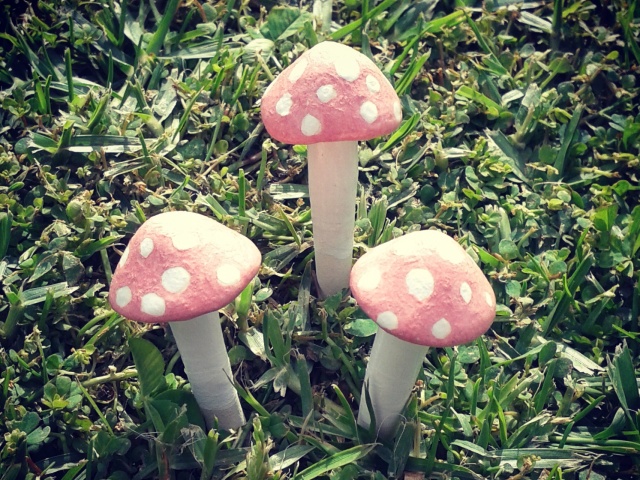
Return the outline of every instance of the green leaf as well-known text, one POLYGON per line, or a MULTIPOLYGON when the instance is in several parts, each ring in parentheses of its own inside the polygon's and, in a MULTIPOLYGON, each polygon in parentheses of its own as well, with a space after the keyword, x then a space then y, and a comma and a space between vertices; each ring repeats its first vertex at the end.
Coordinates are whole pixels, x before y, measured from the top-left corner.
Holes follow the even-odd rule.
POLYGON ((239 323, 243 325, 245 330, 247 329, 247 325, 246 321, 249 311, 251 304, 253 287, 253 283, 251 281, 236 298, 234 304, 238 318, 239 323))
POLYGON ((85 260, 95 253, 106 248, 114 243, 122 237, 113 235, 96 240, 88 240, 84 242, 75 250, 74 254, 82 260, 85 260))
POLYGON ((618 204, 613 204, 601 207, 596 209, 593 219, 594 226, 600 231, 605 232, 610 232, 615 222, 617 216, 618 208, 618 204))
MULTIPOLYGON (((71 152, 84 153, 95 152, 116 153, 140 151, 142 147, 138 137, 126 137, 111 135, 77 135, 71 138, 69 145, 66 149, 71 152)), ((148 142, 154 139, 147 139, 148 142)))
POLYGON ((390 8, 390 7, 399 0, 385 0, 373 8, 369 10, 366 16, 361 17, 346 25, 330 35, 330 39, 336 41, 341 39, 360 28, 364 22, 377 16, 390 8))
POLYGON ((520 22, 528 25, 538 29, 546 33, 551 34, 553 31, 552 23, 546 20, 538 16, 526 11, 520 11, 518 17, 517 17, 520 22))
POLYGON ((247 330, 238 333, 238 337, 247 347, 253 354, 265 360, 266 359, 265 348, 265 344, 263 334, 257 328, 252 327, 247 330))
POLYGON ((279 471, 289 467, 315 449, 315 446, 305 445, 293 445, 269 457, 269 463, 273 471, 279 471))
POLYGON ((312 480, 333 470, 355 462, 369 454, 376 445, 360 445, 342 451, 320 461, 299 473, 296 478, 300 480, 312 480))
POLYGON ((566 127, 561 147, 554 162, 554 168, 558 171, 557 178, 564 176, 567 165, 567 155, 571 146, 581 118, 584 107, 583 105, 578 105, 575 110, 568 125, 566 127))
POLYGON ((150 342, 141 338, 129 338, 129 344, 138 373, 138 378, 143 396, 147 397, 151 397, 153 393, 164 389, 166 385, 164 374, 165 365, 160 351, 150 342))
POLYGON ((583 283, 585 278, 595 261, 594 257, 592 253, 588 253, 580 262, 569 279, 565 279, 565 287, 560 298, 555 305, 553 309, 546 319, 543 324, 543 337, 553 328, 559 320, 565 316, 576 292, 583 283))
POLYGON ((632 221, 628 231, 629 238, 634 242, 632 251, 632 255, 636 255, 637 252, 640 247, 640 206, 636 206, 633 210, 631 215, 632 221))
MULTIPOLYGON (((625 47, 630 49, 636 61, 640 63, 640 46, 639 46, 634 33, 634 28, 630 25, 634 22, 634 18, 636 14, 636 9, 628 6, 627 15, 625 16, 619 15, 619 20, 623 29, 625 40, 625 47)), ((631 5, 636 5, 635 0, 631 5)))
POLYGON ((205 429, 205 423, 200 409, 194 396, 191 392, 184 390, 165 390, 155 395, 153 400, 164 401, 169 401, 177 405, 186 406, 186 413, 189 424, 198 426, 203 429, 205 429))
POLYGON ((287 184, 273 184, 269 186, 269 193, 273 199, 278 201, 294 199, 301 198, 308 198, 309 194, 309 190, 307 185, 287 184))
POLYGON ((289 349, 287 343, 283 337, 283 333, 277 318, 271 312, 267 311, 264 318, 263 322, 266 338, 273 349, 276 365, 281 366, 286 365, 289 354, 289 349))
MULTIPOLYGON (((557 360, 553 360, 548 363, 544 380, 534 398, 534 403, 535 413, 537 414, 541 413, 549 398, 553 390, 555 390, 554 375, 556 370, 557 360)), ((544 348, 540 354, 542 355, 544 348)), ((548 343, 544 346, 550 345, 548 343)))
POLYGON ((633 146, 633 144, 637 143, 637 139, 640 134, 640 123, 631 123, 626 125, 623 133, 623 142, 626 148, 630 148, 630 142, 633 146))
POLYGON ((12 223, 13 215, 9 212, 0 212, 0 260, 4 258, 8 250, 10 240, 12 223))
POLYGON ((405 95, 407 91, 411 88, 412 83, 422 70, 424 65, 429 58, 429 54, 425 53, 419 57, 414 58, 410 61, 409 65, 395 87, 396 91, 399 96, 405 95))
POLYGON ((313 15, 309 12, 303 12, 299 9, 285 6, 275 6, 268 14, 266 24, 260 29, 265 38, 275 41, 281 41, 301 31, 304 27, 305 23, 312 21, 313 15))
POLYGON ((37 429, 28 434, 26 440, 28 445, 38 445, 45 441, 51 432, 51 428, 47 425, 46 427, 37 429))
POLYGON ((634 363, 629 349, 626 345, 622 348, 618 347, 615 355, 607 369, 608 374, 621 405, 629 415, 631 411, 637 411, 640 406, 640 394, 638 390, 638 386, 635 380, 637 376, 634 367, 634 363))
POLYGON ((303 355, 300 354, 296 359, 295 370, 300 386, 300 393, 302 413, 305 418, 313 412, 314 403, 313 402, 313 393, 310 380, 309 371, 306 360, 303 355))
POLYGON ((593 439, 597 441, 606 440, 618 434, 623 431, 626 425, 626 419, 625 410, 622 408, 618 408, 615 413, 610 425, 608 427, 593 435, 593 439))
POLYGON ((164 15, 159 23, 156 31, 153 35, 146 48, 147 54, 156 54, 159 52, 163 45, 171 24, 175 17, 178 7, 181 3, 180 0, 169 0, 166 5, 164 15))
POLYGON ((210 432, 205 441, 203 452, 203 468, 201 476, 201 480, 207 480, 211 478, 214 472, 214 467, 218 452, 219 451, 218 434, 214 432, 210 432))
POLYGON ((35 152, 43 150, 49 153, 54 154, 58 151, 59 147, 57 142, 46 136, 38 133, 33 133, 28 141, 27 146, 35 152))
POLYGON ((58 254, 50 254, 41 259, 34 270, 34 272, 28 281, 33 282, 43 276, 51 270, 56 264, 58 260, 58 254))
POLYGON ((485 458, 495 458, 494 454, 489 452, 483 448, 478 445, 468 441, 462 440, 455 440, 450 444, 453 446, 457 446, 485 458))
POLYGON ((469 15, 465 13, 467 21, 473 32, 481 48, 488 56, 483 62, 489 66, 489 70, 496 76, 506 76, 510 74, 502 64, 496 55, 494 47, 489 45, 489 41, 484 36, 473 19, 469 15))
POLYGON ((350 334, 357 337, 368 337, 373 335, 377 332, 378 328, 376 323, 372 320, 367 318, 358 318, 345 325, 344 330, 350 334))
POLYGON ((24 291, 19 295, 23 306, 32 305, 43 302, 48 299, 49 294, 54 299, 69 295, 79 289, 76 287, 69 287, 67 281, 35 288, 24 291))
POLYGON ((123 455, 127 452, 131 445, 130 439, 118 437, 111 435, 104 431, 99 431, 94 438, 93 445, 99 457, 106 457, 114 455, 123 455))
POLYGON ((511 142, 502 132, 496 131, 487 131, 485 132, 495 148, 495 152, 499 155, 501 161, 510 166, 513 172, 519 179, 528 184, 532 181, 524 174, 525 165, 521 155, 515 148, 511 142))
POLYGON ((463 84, 455 93, 457 95, 469 99, 482 105, 487 109, 487 113, 493 117, 497 117, 503 110, 502 106, 497 103, 481 93, 477 90, 463 84))
POLYGON ((515 242, 509 239, 502 239, 499 244, 499 251, 502 257, 508 260, 512 260, 518 258, 520 254, 519 255, 519 250, 515 242))
POLYGON ((381 151, 385 152, 401 141, 405 137, 416 129, 420 121, 420 114, 415 112, 410 118, 403 122, 399 128, 392 134, 386 143, 382 146, 381 151))
POLYGON ((158 400, 154 398, 150 401, 156 409, 163 419, 164 427, 160 432, 159 441, 167 445, 175 444, 180 437, 183 429, 188 427, 188 420, 185 406, 171 402, 162 400, 158 400))

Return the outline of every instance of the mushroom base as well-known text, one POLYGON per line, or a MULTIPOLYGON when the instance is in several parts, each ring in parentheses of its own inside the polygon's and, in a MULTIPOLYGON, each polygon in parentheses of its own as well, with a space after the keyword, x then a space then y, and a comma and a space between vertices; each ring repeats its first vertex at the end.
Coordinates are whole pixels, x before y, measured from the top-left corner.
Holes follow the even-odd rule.
POLYGON ((220 429, 227 429, 238 428, 245 424, 245 419, 237 393, 232 383, 233 377, 220 324, 218 312, 212 312, 194 318, 188 321, 170 322, 171 329, 181 355, 193 393, 200 408, 208 428, 212 428, 216 417, 220 429))
POLYGON ((402 412, 408 400, 429 347, 425 346, 412 344, 397 338, 380 328, 376 334, 370 358, 367 367, 361 395, 358 425, 368 429, 371 424, 371 416, 366 404, 366 391, 367 387, 373 409, 376 423, 376 431, 379 437, 386 440, 392 439, 398 425, 402 419, 402 412))
POLYGON ((357 142, 347 141, 343 142, 324 142, 308 145, 308 177, 313 227, 313 233, 317 278, 323 296, 332 295, 349 286, 349 277, 352 265, 358 168, 357 142))

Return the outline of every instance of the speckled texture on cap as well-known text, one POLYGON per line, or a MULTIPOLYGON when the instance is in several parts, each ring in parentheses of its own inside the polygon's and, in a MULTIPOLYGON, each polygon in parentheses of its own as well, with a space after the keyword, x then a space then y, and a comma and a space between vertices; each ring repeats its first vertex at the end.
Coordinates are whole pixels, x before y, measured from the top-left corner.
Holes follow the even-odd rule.
POLYGON ((351 291, 361 308, 387 332, 407 342, 436 347, 444 347, 465 344, 479 337, 489 329, 495 317, 496 299, 490 284, 474 261, 456 241, 440 231, 428 230, 408 234, 372 249, 358 260, 352 270, 350 280, 351 291))
POLYGON ((277 77, 264 94, 261 103, 262 120, 269 134, 278 141, 291 144, 312 144, 322 142, 351 141, 366 140, 390 133, 396 129, 402 120, 402 108, 398 97, 393 87, 374 63, 364 55, 351 48, 341 44, 327 41, 318 44, 303 54, 277 77))
POLYGON ((231 302, 257 274, 261 263, 261 255, 257 248, 249 239, 206 216, 189 212, 167 212, 153 217, 144 223, 134 235, 120 260, 112 279, 109 295, 109 300, 115 311, 130 319, 145 322, 162 322, 187 320, 203 314, 217 310, 231 302))

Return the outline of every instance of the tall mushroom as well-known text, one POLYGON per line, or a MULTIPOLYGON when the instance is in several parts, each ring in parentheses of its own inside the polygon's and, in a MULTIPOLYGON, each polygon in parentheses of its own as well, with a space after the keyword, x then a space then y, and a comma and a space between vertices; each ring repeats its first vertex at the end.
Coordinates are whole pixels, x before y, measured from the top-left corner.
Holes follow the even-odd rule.
POLYGON ((364 312, 378 324, 379 328, 375 338, 363 385, 358 424, 366 428, 370 427, 371 417, 365 401, 366 388, 370 396, 379 436, 385 440, 392 437, 400 420, 400 415, 409 397, 429 347, 449 347, 467 343, 479 337, 488 330, 495 316, 495 296, 490 284, 474 261, 457 242, 442 232, 429 230, 411 233, 374 248, 360 258, 352 270, 350 282, 352 294, 364 312))
POLYGON ((264 125, 272 137, 283 143, 308 145, 308 177, 313 225, 314 244, 318 282, 323 295, 330 295, 348 287, 352 258, 358 166, 357 142, 387 134, 396 129, 402 118, 402 108, 398 97, 390 83, 370 59, 347 46, 332 42, 323 42, 308 50, 278 76, 264 94, 261 104, 261 112, 264 125))
POLYGON ((208 426, 212 426, 216 416, 221 429, 237 428, 246 423, 237 393, 232 383, 232 374, 217 310, 231 302, 257 274, 261 263, 261 253, 249 239, 205 216, 189 212, 168 212, 152 217, 138 229, 121 258, 111 282, 109 300, 115 311, 132 320, 149 323, 169 323, 179 350, 195 396, 208 426))

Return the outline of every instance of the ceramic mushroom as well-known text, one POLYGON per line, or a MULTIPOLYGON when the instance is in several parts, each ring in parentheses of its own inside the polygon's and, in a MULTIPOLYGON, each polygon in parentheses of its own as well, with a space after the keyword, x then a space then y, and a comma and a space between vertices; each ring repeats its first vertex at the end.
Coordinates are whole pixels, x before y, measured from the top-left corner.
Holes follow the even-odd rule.
POLYGON ((394 434, 429 347, 450 347, 471 342, 486 332, 494 320, 496 304, 494 293, 487 279, 473 260, 457 242, 445 234, 433 229, 408 234, 372 249, 357 261, 352 271, 350 282, 352 294, 364 312, 378 324, 379 328, 375 338, 364 381, 358 420, 358 424, 366 428, 371 425, 371 416, 366 405, 365 389, 368 389, 379 435, 382 439, 390 439, 394 434))
POLYGON ((358 167, 358 142, 390 133, 398 127, 402 118, 401 104, 392 86, 373 62, 362 54, 344 45, 332 42, 323 42, 304 53, 291 65, 281 73, 264 94, 261 104, 261 112, 264 125, 272 137, 283 143, 308 145, 308 178, 312 216, 317 278, 323 295, 331 295, 348 287, 352 258, 358 167))
POLYGON ((257 274, 261 263, 261 255, 257 248, 249 239, 203 215, 187 212, 170 212, 160 214, 148 220, 138 229, 121 258, 111 282, 109 300, 115 311, 132 320, 149 323, 169 323, 182 358, 195 397, 200 407, 208 427, 212 426, 217 416, 220 429, 239 428, 246 422, 237 393, 232 383, 232 374, 217 310, 231 302, 257 274))

